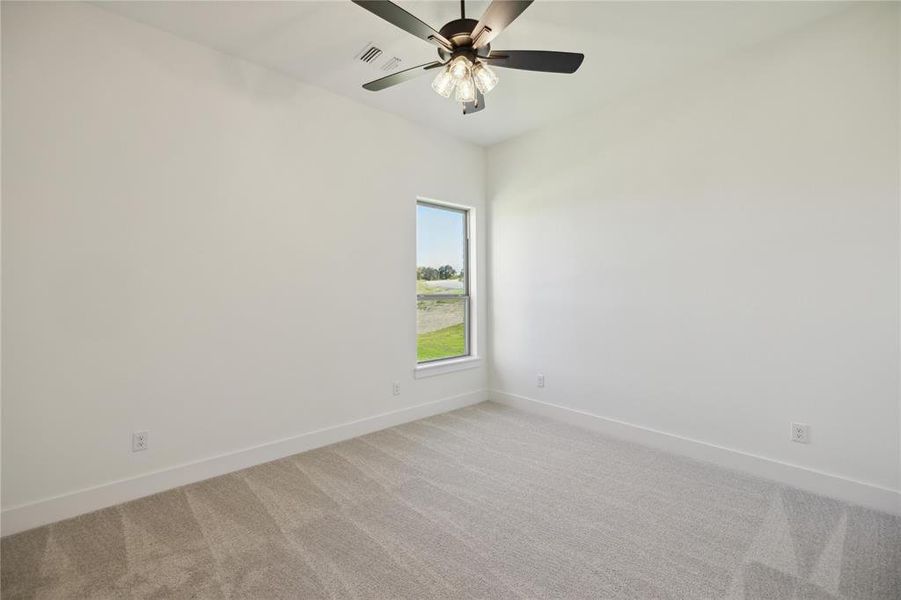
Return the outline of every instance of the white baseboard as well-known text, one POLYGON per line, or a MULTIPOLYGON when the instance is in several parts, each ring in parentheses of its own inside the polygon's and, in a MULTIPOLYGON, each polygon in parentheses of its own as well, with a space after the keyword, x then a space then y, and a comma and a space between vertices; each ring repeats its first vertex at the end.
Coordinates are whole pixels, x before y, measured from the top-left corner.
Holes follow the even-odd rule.
POLYGON ((819 494, 884 512, 901 516, 901 491, 891 489, 815 470, 648 428, 515 394, 498 391, 489 391, 488 398, 496 402, 620 438, 775 481, 819 494))
POLYGON ((211 478, 397 425, 413 421, 485 401, 488 397, 485 389, 472 392, 389 412, 267 443, 237 451, 115 481, 54 497, 3 509, 0 515, 0 526, 4 536, 132 500, 177 487, 211 478))

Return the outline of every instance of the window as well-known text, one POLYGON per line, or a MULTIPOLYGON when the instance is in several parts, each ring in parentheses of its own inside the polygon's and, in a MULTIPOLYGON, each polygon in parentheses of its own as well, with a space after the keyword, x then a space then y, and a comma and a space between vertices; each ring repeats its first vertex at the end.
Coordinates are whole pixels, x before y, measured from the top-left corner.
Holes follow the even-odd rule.
POLYGON ((417 360, 419 364, 469 356, 471 352, 470 341, 470 322, 471 306, 470 287, 469 210, 425 202, 417 202, 417 262, 416 277, 417 299, 417 360))

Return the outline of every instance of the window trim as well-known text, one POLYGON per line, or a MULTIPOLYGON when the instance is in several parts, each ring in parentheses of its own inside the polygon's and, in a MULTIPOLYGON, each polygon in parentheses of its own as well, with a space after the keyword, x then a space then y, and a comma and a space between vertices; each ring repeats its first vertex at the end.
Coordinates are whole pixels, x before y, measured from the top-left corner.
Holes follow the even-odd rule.
POLYGON ((423 363, 418 363, 414 370, 414 378, 419 379, 469 369, 481 366, 481 357, 469 355, 456 358, 439 359, 423 363))
MULTIPOLYGON (((476 209, 471 206, 452 203, 421 196, 417 196, 414 206, 425 205, 441 209, 457 210, 464 214, 466 239, 466 253, 464 267, 464 297, 468 299, 465 305, 466 339, 466 354, 421 362, 416 359, 414 373, 415 378, 426 377, 480 366, 481 358, 478 353, 477 288, 478 274, 476 256, 476 209)), ((427 299, 461 299, 461 294, 427 294, 427 299)), ((418 340, 414 329, 414 350, 417 346, 418 340)), ((414 250, 414 262, 418 262, 418 255, 414 250)), ((422 296, 416 294, 416 303, 422 296)), ((416 225, 418 229, 418 219, 416 225)))

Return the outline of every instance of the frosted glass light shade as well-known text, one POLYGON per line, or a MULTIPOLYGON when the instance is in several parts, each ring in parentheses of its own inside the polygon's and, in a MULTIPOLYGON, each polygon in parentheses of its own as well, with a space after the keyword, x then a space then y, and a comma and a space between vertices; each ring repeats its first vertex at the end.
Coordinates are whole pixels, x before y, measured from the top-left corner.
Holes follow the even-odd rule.
POLYGON ((448 68, 451 75, 459 82, 464 79, 469 77, 472 64, 470 60, 464 56, 457 56, 449 63, 448 68))
POLYGON ((455 100, 462 103, 475 102, 476 92, 475 85, 471 76, 468 76, 458 81, 456 87, 456 95, 455 100))
POLYGON ((449 68, 442 68, 431 84, 434 91, 445 98, 449 98, 456 84, 456 79, 451 74, 449 68))
POLYGON ((487 65, 481 62, 477 62, 472 69, 472 74, 475 84, 482 93, 486 94, 492 90, 498 84, 498 76, 487 65))

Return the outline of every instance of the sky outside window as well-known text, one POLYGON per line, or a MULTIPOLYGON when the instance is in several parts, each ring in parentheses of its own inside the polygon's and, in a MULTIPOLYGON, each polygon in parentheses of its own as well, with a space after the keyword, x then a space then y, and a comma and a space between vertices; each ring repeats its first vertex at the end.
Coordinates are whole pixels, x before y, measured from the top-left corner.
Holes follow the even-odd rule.
POLYGON ((433 267, 437 268, 444 265, 450 265, 459 273, 463 268, 465 260, 465 216, 463 212, 428 206, 419 204, 417 208, 417 266, 433 267))

